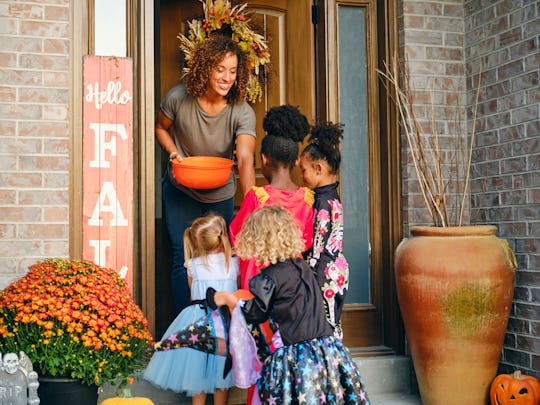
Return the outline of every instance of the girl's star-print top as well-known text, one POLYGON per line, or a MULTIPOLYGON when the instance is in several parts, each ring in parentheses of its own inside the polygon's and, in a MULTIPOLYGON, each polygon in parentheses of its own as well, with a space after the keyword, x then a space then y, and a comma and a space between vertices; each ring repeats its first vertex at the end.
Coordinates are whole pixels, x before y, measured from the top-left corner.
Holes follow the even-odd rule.
POLYGON ((322 299, 317 282, 308 264, 302 258, 290 259, 265 268, 250 280, 250 290, 254 298, 245 302, 242 311, 247 322, 256 324, 261 323, 270 318, 277 324, 284 344, 289 345, 315 338, 332 335, 332 329, 326 320, 322 299))
POLYGON ((340 320, 349 281, 349 266, 343 254, 343 208, 337 190, 339 183, 335 182, 315 189, 314 216, 314 233, 312 249, 307 253, 307 260, 313 269, 324 298, 327 320, 334 329, 334 334, 342 340, 343 335, 340 320))

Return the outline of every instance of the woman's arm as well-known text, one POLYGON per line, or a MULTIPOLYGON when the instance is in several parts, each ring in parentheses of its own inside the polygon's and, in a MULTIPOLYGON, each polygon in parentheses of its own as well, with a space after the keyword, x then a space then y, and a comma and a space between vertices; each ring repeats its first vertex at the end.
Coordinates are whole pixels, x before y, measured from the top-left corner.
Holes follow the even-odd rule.
POLYGON ((243 195, 245 195, 255 184, 255 175, 254 158, 256 143, 256 139, 254 136, 245 134, 239 134, 236 139, 236 155, 239 175, 240 185, 243 195))
POLYGON ((173 124, 173 120, 172 120, 165 116, 161 109, 158 112, 158 114, 155 126, 155 135, 158 142, 168 155, 171 156, 171 154, 176 153, 176 157, 179 161, 183 159, 178 155, 178 150, 168 130, 173 124))
POLYGON ((252 191, 245 194, 244 198, 237 213, 234 217, 229 227, 229 238, 233 247, 235 243, 237 235, 239 234, 244 223, 248 217, 258 206, 258 200, 255 194, 256 193, 252 191))

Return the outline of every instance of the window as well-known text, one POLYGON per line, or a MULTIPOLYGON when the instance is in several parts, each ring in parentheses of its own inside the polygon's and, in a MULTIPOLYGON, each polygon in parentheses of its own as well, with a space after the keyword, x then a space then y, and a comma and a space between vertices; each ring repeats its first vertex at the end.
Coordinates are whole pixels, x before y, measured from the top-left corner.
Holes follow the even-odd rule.
POLYGON ((116 56, 123 57, 127 56, 127 19, 126 0, 94 0, 94 55, 107 56, 116 56))

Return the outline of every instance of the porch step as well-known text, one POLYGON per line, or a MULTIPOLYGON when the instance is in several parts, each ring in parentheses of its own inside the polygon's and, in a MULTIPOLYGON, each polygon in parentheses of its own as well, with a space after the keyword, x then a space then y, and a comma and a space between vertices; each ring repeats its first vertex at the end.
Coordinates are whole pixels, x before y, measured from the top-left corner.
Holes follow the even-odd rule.
POLYGON ((355 357, 356 364, 365 382, 369 396, 385 394, 409 394, 413 392, 412 366, 410 358, 405 356, 382 356, 378 357, 355 357))
POLYGON ((384 394, 382 395, 375 395, 370 397, 371 405, 422 405, 419 395, 405 394, 384 394))
MULTIPOLYGON (((354 357, 360 372, 364 380, 372 405, 421 405, 420 397, 415 392, 410 358, 403 356, 383 356, 379 357, 354 357)), ((191 398, 174 392, 157 388, 144 380, 140 379, 134 383, 132 390, 133 396, 145 397, 150 399, 157 405, 191 405, 191 398)), ((230 391, 229 405, 240 405, 245 404, 246 390, 234 389, 230 391)), ((114 397, 116 393, 114 387, 107 385, 100 392, 98 404, 106 398, 114 397)), ((206 404, 213 404, 212 397, 208 396, 206 404)))
POLYGON ((380 356, 378 357, 355 357, 358 368, 363 378, 372 405, 422 405, 421 401, 417 391, 410 357, 403 356, 380 356))

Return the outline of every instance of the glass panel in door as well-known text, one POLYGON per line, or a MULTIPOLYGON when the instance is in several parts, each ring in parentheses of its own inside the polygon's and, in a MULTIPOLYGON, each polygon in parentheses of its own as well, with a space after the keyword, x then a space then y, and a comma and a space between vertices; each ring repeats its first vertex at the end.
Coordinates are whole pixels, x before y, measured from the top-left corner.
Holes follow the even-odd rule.
POLYGON ((366 61, 365 24, 365 7, 338 6, 339 76, 339 113, 340 121, 345 124, 342 149, 341 186, 342 201, 344 208, 344 251, 351 269, 349 289, 346 303, 370 303, 369 226, 369 193, 368 178, 369 174, 367 137, 368 133, 366 61))

